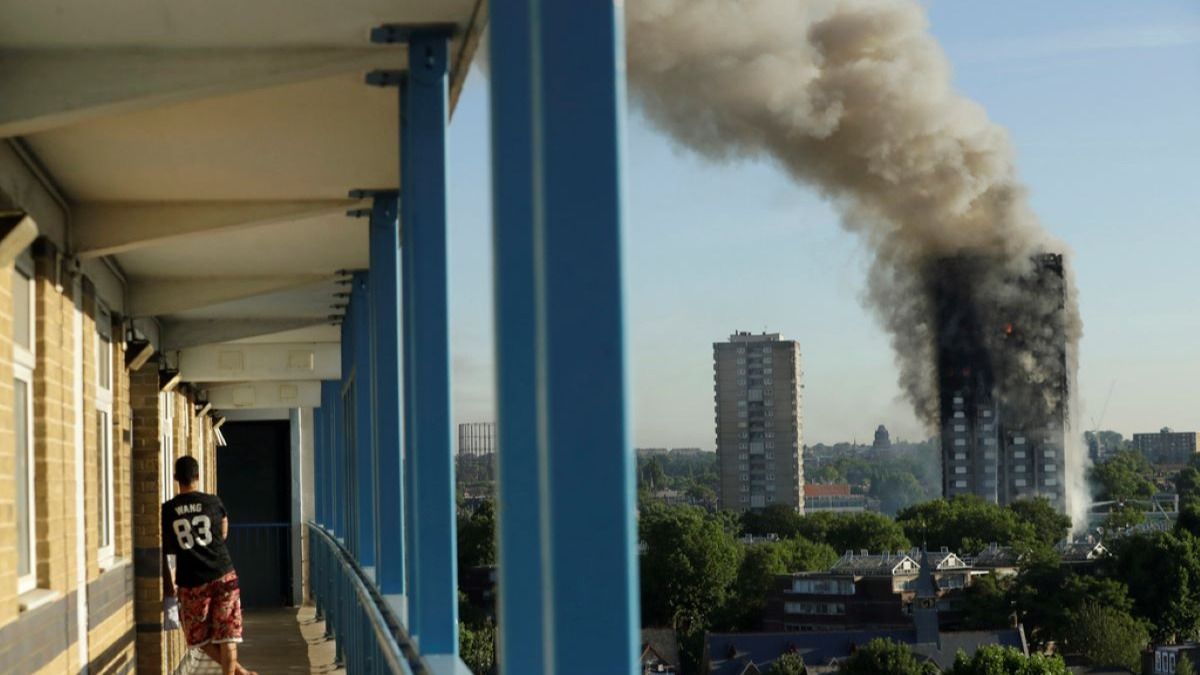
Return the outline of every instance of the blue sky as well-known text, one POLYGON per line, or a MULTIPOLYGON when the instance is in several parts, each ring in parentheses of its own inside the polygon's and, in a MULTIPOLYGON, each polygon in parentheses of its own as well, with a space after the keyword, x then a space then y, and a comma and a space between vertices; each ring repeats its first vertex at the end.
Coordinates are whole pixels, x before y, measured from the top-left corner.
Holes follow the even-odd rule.
MULTIPOLYGON (((1129 433, 1160 428, 1200 430, 1200 52, 1200 3, 1195 0, 970 0, 926 2, 931 28, 953 63, 955 86, 985 106, 993 119, 1008 129, 1017 151, 1018 168, 1044 226, 1073 248, 1085 335, 1080 348, 1080 422, 1129 433)), ((639 446, 713 446, 711 345, 735 330, 771 330, 800 341, 805 363, 805 442, 865 441, 880 422, 904 439, 926 436, 896 387, 896 373, 887 338, 859 302, 868 258, 856 238, 840 230, 836 213, 812 189, 794 183, 769 163, 741 162, 716 165, 676 146, 631 112, 627 125, 626 186, 627 311, 634 443, 639 446)), ((452 287, 456 418, 460 421, 488 421, 494 417, 491 338, 490 177, 487 77, 470 74, 450 129, 452 287)))

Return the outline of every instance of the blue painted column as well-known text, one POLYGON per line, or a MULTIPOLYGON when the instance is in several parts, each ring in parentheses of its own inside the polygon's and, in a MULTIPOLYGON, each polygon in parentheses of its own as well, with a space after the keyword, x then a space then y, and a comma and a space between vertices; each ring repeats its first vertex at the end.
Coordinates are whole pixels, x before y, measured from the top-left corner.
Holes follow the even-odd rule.
POLYGON ((371 381, 372 399, 375 415, 372 427, 377 465, 375 477, 376 503, 376 524, 377 586, 386 597, 405 594, 405 572, 404 479, 402 463, 400 394, 401 388, 399 312, 400 248, 398 217, 398 193, 388 192, 374 195, 369 225, 371 320, 371 351, 374 364, 371 381))
POLYGON ((375 567, 375 483, 372 381, 374 368, 371 356, 371 348, 369 287, 371 278, 367 272, 357 272, 353 275, 351 303, 354 307, 353 318, 353 348, 354 368, 353 395, 355 423, 355 469, 356 546, 355 555, 359 565, 369 568, 375 567))
POLYGON ((447 247, 447 206, 445 129, 447 121, 447 35, 418 32, 409 37, 409 72, 407 85, 402 88, 401 159, 401 232, 403 289, 406 451, 412 478, 409 493, 412 555, 410 559, 410 622, 423 655, 457 655, 458 647, 454 477, 451 444, 451 417, 447 247))
POLYGON ((536 389, 537 330, 532 299, 535 293, 532 190, 533 177, 531 60, 532 44, 528 2, 493 2, 490 11, 491 104, 493 219, 493 240, 497 429, 497 454, 498 662, 502 673, 549 673, 544 647, 543 576, 540 513, 539 461, 537 439, 538 407, 536 389))
MULTIPOLYGON (((513 443, 536 444, 539 470, 538 523, 543 554, 542 648, 548 653, 543 672, 570 672, 580 669, 580 654, 587 654, 586 672, 625 673, 636 672, 639 622, 634 510, 633 457, 628 438, 621 237, 622 208, 621 179, 624 101, 622 14, 613 2, 557 3, 518 0, 490 5, 492 29, 493 109, 503 113, 494 131, 497 145, 528 155, 533 178, 494 192, 498 253, 532 246, 528 257, 497 259, 497 293, 534 285, 529 302, 536 331, 534 381, 520 364, 525 353, 517 344, 528 335, 527 317, 513 310, 517 291, 498 312, 497 357, 502 365, 512 348, 518 368, 499 370, 498 392, 527 389, 518 406, 536 392, 537 435, 514 439, 502 431, 501 458, 513 443), (528 91, 512 84, 521 78, 531 79, 528 91), (528 65, 510 51, 528 50, 528 65), (528 213, 517 200, 523 199, 533 208, 528 213)), ((493 175, 508 173, 514 155, 493 152, 493 175)), ((501 656, 504 673, 528 672, 524 664, 510 664, 504 652, 501 656)), ((506 500, 522 501, 509 484, 500 485, 506 500)), ((505 519, 505 540, 521 525, 505 519)), ((527 403, 517 409, 518 423, 528 417, 527 403)), ((499 425, 511 428, 504 410, 499 425)), ((510 590, 500 589, 511 602, 517 602, 510 590)))

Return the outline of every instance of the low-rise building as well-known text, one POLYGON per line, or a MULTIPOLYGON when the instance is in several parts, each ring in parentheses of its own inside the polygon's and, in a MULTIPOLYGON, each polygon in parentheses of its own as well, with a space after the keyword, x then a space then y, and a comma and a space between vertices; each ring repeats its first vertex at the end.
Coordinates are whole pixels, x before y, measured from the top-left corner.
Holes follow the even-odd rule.
POLYGON ((944 550, 921 555, 915 552, 887 552, 876 554, 848 551, 826 572, 777 575, 775 590, 767 600, 763 623, 765 629, 779 631, 829 631, 845 629, 874 630, 903 629, 913 626, 912 608, 922 567, 917 558, 927 559, 933 588, 942 612, 951 613, 955 611, 950 595, 968 586, 971 580, 971 567, 954 553, 944 550))
POLYGON ((789 602, 810 602, 818 612, 803 615, 812 624, 790 625, 785 632, 707 634, 702 671, 710 675, 739 675, 768 672, 775 660, 788 653, 800 655, 809 674, 836 673, 841 663, 859 647, 878 637, 909 645, 918 658, 934 664, 941 671, 951 666, 960 650, 970 656, 983 645, 1007 645, 1029 653, 1024 633, 1019 625, 986 631, 942 631, 942 614, 946 593, 960 581, 968 583, 971 570, 961 558, 947 551, 920 554, 920 563, 910 554, 854 555, 848 553, 827 573, 808 575, 782 575, 780 580, 792 582, 791 590, 783 589, 782 597, 814 598, 789 602), (840 623, 831 630, 820 630, 820 620, 812 617, 839 618, 840 623), (851 611, 873 624, 856 624, 845 620, 851 611))
POLYGON ((1143 672, 1153 675, 1174 675, 1180 659, 1185 655, 1194 666, 1200 666, 1200 643, 1191 642, 1177 645, 1164 645, 1155 647, 1144 655, 1143 672))
POLYGON ((868 510, 871 500, 865 495, 852 493, 851 485, 844 483, 836 484, 805 484, 804 489, 805 512, 809 513, 825 511, 830 512, 860 512, 868 510))

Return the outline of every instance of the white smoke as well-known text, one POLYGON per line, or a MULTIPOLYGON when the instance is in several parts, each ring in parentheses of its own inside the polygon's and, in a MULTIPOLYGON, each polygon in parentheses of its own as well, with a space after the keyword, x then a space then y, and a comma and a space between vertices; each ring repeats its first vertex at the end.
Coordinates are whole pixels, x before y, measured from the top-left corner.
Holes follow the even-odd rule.
MULTIPOLYGON (((1074 386, 1074 352, 1081 330, 1069 269, 1067 307, 1030 307, 1019 280, 1029 276, 1034 253, 1064 250, 1040 226, 1016 177, 1012 147, 1004 130, 990 120, 982 107, 953 90, 949 63, 930 33, 922 7, 912 0, 630 0, 626 5, 627 67, 632 100, 651 122, 684 145, 716 161, 752 156, 769 156, 796 179, 816 187, 842 210, 844 226, 864 238, 873 255, 865 299, 889 334, 899 367, 901 386, 921 417, 936 426, 938 410, 931 300, 926 272, 937 259, 968 254, 983 264, 973 298, 980 312, 1022 327, 1023 344, 995 367, 1006 386, 1009 405, 1028 407, 1035 419, 1067 406, 1046 383, 1063 378, 1074 386), (1069 372, 1062 372, 1061 344, 1053 334, 1067 333, 1069 372)), ((1088 503, 1081 446, 1068 429, 1069 510, 1077 524, 1083 523, 1088 503)))

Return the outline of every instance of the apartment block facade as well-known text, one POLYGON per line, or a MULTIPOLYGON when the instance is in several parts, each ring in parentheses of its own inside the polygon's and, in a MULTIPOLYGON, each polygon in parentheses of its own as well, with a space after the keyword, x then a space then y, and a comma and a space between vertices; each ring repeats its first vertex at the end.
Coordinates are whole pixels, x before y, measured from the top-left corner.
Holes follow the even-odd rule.
POLYGON ((122 280, 101 261, 79 261, 63 255, 51 242, 42 237, 0 269, 0 367, 11 373, 0 380, 0 670, 14 673, 174 673, 186 665, 188 656, 179 631, 163 632, 159 503, 175 493, 170 468, 176 457, 190 453, 201 462, 203 489, 216 489, 214 417, 198 413, 194 396, 160 375, 159 359, 136 359, 142 343, 126 341, 137 332, 123 312, 122 280))
POLYGON ((714 376, 716 441, 720 479, 719 502, 720 508, 741 511, 782 503, 803 513, 802 412, 803 392, 800 346, 796 341, 782 339, 778 333, 736 332, 725 342, 714 343, 714 376))
POLYGON ((1191 461, 1197 454, 1197 432, 1177 432, 1165 426, 1158 433, 1134 433, 1132 440, 1133 447, 1151 462, 1159 464, 1172 465, 1184 465, 1191 461))
POLYGON ((1021 297, 1008 300, 1010 307, 978 307, 972 289, 978 282, 979 259, 967 257, 938 260, 933 283, 936 311, 937 342, 936 346, 944 494, 948 497, 969 494, 1003 505, 1025 498, 1046 497, 1061 511, 1065 511, 1065 433, 1068 392, 1064 305, 1066 294, 1062 255, 1046 254, 1034 258, 1031 273, 1013 283, 1021 297), (1043 381, 1037 385, 1017 384, 1002 369, 1020 358, 1035 358, 1043 381), (1012 318, 1018 308, 1041 307, 1040 325, 1022 325, 1012 318))

